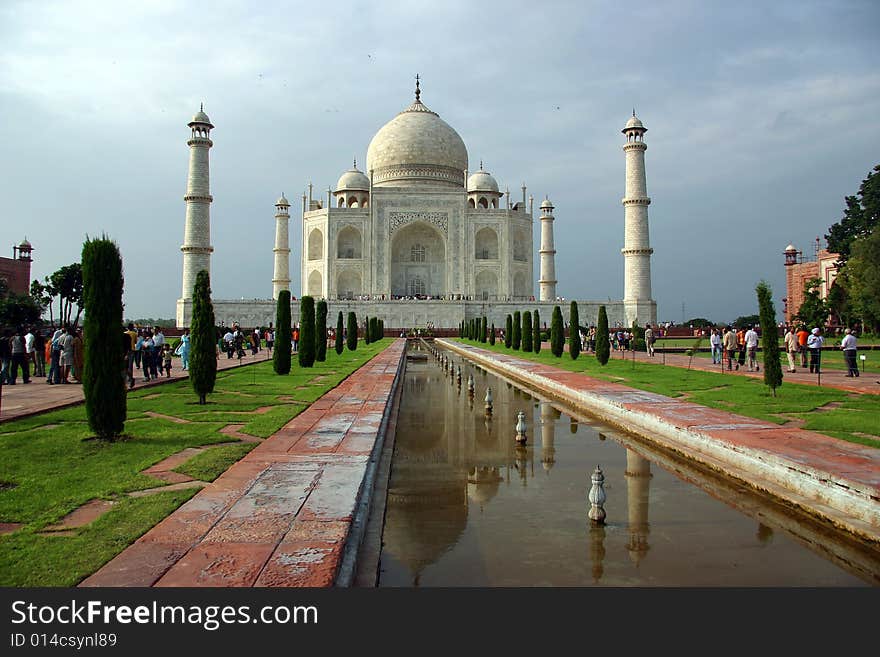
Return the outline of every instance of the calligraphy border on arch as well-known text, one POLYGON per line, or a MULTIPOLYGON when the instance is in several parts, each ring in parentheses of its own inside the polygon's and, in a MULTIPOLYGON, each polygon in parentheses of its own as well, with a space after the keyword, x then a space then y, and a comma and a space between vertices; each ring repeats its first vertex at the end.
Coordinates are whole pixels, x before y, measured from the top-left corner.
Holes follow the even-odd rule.
POLYGON ((389 234, 392 235, 399 228, 406 224, 416 221, 423 221, 434 225, 442 230, 444 236, 448 236, 448 212, 442 212, 408 211, 406 212, 393 211, 388 213, 389 219, 389 234))

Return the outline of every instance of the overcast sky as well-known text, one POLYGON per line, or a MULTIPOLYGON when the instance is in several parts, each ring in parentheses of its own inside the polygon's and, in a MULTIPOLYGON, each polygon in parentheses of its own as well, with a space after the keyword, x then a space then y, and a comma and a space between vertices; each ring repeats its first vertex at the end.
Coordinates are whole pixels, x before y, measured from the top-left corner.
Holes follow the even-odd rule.
POLYGON ((661 322, 700 316, 723 322, 756 311, 755 282, 770 282, 780 315, 785 294, 782 250, 790 242, 809 253, 880 158, 880 38, 880 3, 806 0, 762 2, 423 2, 416 0, 357 2, 113 2, 4 0, 0 6, 0 233, 6 257, 24 236, 35 245, 32 279, 79 260, 84 238, 105 233, 118 243, 124 260, 126 317, 174 317, 181 280, 189 121, 202 102, 215 127, 211 152, 212 284, 215 299, 266 298, 272 295, 274 202, 282 191, 291 199, 292 293, 299 295, 300 199, 310 180, 323 196, 355 157, 362 165, 371 136, 412 101, 415 73, 422 78, 422 101, 458 131, 468 148, 471 170, 483 164, 518 199, 523 181, 537 200, 549 196, 555 204, 558 293, 568 298, 599 300, 622 298, 624 158, 621 129, 634 108, 648 129, 646 159, 654 294, 661 322))

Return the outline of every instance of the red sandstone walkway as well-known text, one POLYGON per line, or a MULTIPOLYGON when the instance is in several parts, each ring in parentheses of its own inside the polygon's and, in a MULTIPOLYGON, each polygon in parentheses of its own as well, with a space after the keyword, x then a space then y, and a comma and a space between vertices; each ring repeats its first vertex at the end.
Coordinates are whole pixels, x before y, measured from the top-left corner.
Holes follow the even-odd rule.
POLYGON ((390 412, 392 385, 403 358, 405 340, 394 340, 390 346, 307 409, 89 578, 81 586, 168 586, 172 587, 231 586, 332 586, 341 562, 367 469, 384 415, 390 412))
POLYGON ((680 445, 666 444, 686 452, 747 481, 759 481, 758 486, 770 490, 775 486, 794 489, 796 494, 813 499, 813 508, 828 507, 835 511, 828 517, 833 521, 842 514, 847 527, 874 541, 880 541, 880 450, 851 443, 810 431, 782 426, 597 379, 512 355, 483 349, 464 343, 439 342, 486 364, 499 364, 494 369, 537 386, 551 394, 583 406, 586 410, 616 424, 624 417, 626 423, 649 435, 656 433, 678 434, 684 439, 680 445))
MULTIPOLYGON (((15 386, 4 385, 0 394, 0 422, 6 421, 77 404, 84 401, 82 385, 78 383, 55 385, 48 385, 45 378, 31 377, 31 384, 25 385, 19 379, 15 386)), ((252 356, 249 351, 240 361, 236 358, 228 359, 223 353, 218 360, 218 370, 223 370, 264 361, 272 357, 265 349, 252 356)), ((188 378, 188 372, 181 369, 179 360, 174 363, 170 378, 162 377, 154 381, 144 382, 142 372, 136 378, 135 390, 145 387, 150 387, 188 378)))

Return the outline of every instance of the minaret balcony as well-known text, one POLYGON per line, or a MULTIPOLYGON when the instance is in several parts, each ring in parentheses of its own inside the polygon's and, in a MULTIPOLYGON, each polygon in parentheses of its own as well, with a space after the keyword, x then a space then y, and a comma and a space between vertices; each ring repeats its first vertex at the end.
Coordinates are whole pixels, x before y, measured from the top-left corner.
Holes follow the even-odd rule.
POLYGON ((625 248, 621 249, 621 253, 626 256, 627 255, 650 255, 654 252, 653 248, 635 248, 629 249, 625 248))
POLYGON ((645 151, 647 148, 647 144, 644 142, 638 142, 634 141, 632 142, 627 142, 623 147, 623 151, 636 150, 640 150, 645 151))
POLYGON ((642 205, 646 206, 650 205, 651 201, 650 197, 644 197, 640 198, 623 198, 621 203, 625 206, 630 205, 642 205))
POLYGON ((213 198, 212 195, 197 195, 185 195, 184 198, 185 201, 192 201, 213 202, 213 198))
POLYGON ((187 146, 206 146, 210 148, 213 144, 212 140, 207 138, 201 137, 193 137, 187 141, 187 146))

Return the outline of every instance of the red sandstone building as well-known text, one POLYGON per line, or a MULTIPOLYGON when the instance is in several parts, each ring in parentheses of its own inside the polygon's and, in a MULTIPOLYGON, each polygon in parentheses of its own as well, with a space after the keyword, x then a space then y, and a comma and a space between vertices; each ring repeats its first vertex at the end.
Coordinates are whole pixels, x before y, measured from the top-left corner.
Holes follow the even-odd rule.
POLYGON ((33 249, 29 241, 25 240, 21 244, 13 247, 13 258, 0 258, 0 279, 5 281, 10 291, 19 294, 30 294, 30 277, 32 258, 31 254, 33 249))
POLYGON ((784 305, 784 316, 786 323, 790 323, 804 301, 804 293, 807 282, 813 279, 820 279, 821 283, 819 288, 820 298, 825 299, 836 279, 838 254, 829 252, 825 249, 820 249, 820 242, 817 236, 813 257, 808 259, 791 243, 784 252, 785 257, 787 296, 783 299, 784 305))

